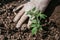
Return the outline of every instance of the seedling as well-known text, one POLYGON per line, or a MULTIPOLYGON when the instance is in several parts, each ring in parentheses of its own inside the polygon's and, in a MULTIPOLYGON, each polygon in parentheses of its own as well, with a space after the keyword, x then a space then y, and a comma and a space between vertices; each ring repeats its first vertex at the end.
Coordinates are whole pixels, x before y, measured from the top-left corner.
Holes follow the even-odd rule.
POLYGON ((30 25, 32 28, 31 33, 32 31, 32 35, 36 34, 38 30, 42 30, 41 19, 45 19, 47 16, 44 14, 39 10, 38 10, 34 7, 33 9, 28 11, 27 14, 28 15, 30 19, 28 19, 32 21, 32 24, 30 25))

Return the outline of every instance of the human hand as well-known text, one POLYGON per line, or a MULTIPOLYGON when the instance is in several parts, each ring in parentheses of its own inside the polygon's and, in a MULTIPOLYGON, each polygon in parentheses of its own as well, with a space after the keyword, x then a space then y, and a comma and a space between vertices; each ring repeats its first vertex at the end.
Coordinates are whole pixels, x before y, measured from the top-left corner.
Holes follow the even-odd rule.
MULTIPOLYGON (((26 15, 27 12, 33 8, 36 7, 37 9, 40 10, 41 12, 43 12, 50 1, 50 0, 39 0, 38 2, 37 0, 34 1, 32 0, 29 2, 25 4, 23 4, 24 7, 19 11, 19 13, 15 16, 14 20, 13 20, 15 23, 17 20, 18 22, 16 26, 18 29, 22 24, 29 17, 26 15), (19 20, 19 21, 18 20, 19 20)), ((29 20, 29 22, 28 22, 27 26, 31 25, 31 21, 29 20)))
POLYGON ((19 11, 19 13, 15 16, 14 20, 12 21, 17 22, 18 21, 17 25, 15 26, 18 28, 22 25, 23 22, 29 17, 26 14, 27 11, 31 10, 32 8, 34 8, 34 5, 32 3, 29 2, 25 4, 23 4, 24 7, 19 11), (19 21, 18 20, 19 20, 19 21))

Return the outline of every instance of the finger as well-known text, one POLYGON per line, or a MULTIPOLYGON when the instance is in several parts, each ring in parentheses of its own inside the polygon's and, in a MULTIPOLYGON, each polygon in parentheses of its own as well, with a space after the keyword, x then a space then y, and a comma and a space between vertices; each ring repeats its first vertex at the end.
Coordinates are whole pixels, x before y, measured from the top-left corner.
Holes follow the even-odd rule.
POLYGON ((24 7, 23 10, 22 8, 20 12, 19 10, 19 12, 15 17, 13 20, 15 22, 17 22, 21 16, 22 16, 24 12, 24 7))
POLYGON ((31 20, 32 20, 36 17, 32 17, 31 19, 30 21, 30 18, 27 25, 28 29, 29 29, 32 23, 32 21, 31 20))
POLYGON ((27 26, 28 30, 29 29, 31 24, 32 24, 31 20, 29 20, 27 26))
POLYGON ((28 17, 25 13, 18 22, 16 26, 16 28, 19 28, 22 24, 28 17))
POLYGON ((25 5, 23 4, 19 6, 14 9, 13 10, 14 13, 16 11, 25 5))

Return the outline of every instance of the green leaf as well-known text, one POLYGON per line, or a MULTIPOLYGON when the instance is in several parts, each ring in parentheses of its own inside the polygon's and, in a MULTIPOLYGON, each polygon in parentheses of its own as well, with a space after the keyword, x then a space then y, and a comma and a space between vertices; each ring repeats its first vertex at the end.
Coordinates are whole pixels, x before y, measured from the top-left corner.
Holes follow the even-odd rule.
POLYGON ((40 24, 37 24, 38 29, 40 26, 40 24))
POLYGON ((32 30, 32 35, 36 34, 37 32, 37 27, 34 27, 32 30))
POLYGON ((45 14, 41 14, 41 13, 37 16, 40 16, 41 19, 45 19, 47 16, 45 14))
POLYGON ((33 13, 35 14, 32 15, 37 16, 38 15, 40 11, 39 10, 35 10, 33 13))
POLYGON ((33 22, 31 23, 37 23, 37 20, 35 19, 31 21, 33 22))
POLYGON ((36 27, 36 24, 31 24, 31 27, 36 27))

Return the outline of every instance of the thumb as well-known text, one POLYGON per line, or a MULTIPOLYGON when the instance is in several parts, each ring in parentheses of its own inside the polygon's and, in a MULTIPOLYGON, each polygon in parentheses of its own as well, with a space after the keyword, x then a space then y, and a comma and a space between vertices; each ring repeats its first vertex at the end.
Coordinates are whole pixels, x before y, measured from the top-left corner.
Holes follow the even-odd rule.
POLYGON ((31 24, 33 23, 31 22, 33 21, 29 20, 27 26, 28 30, 29 29, 31 24))

